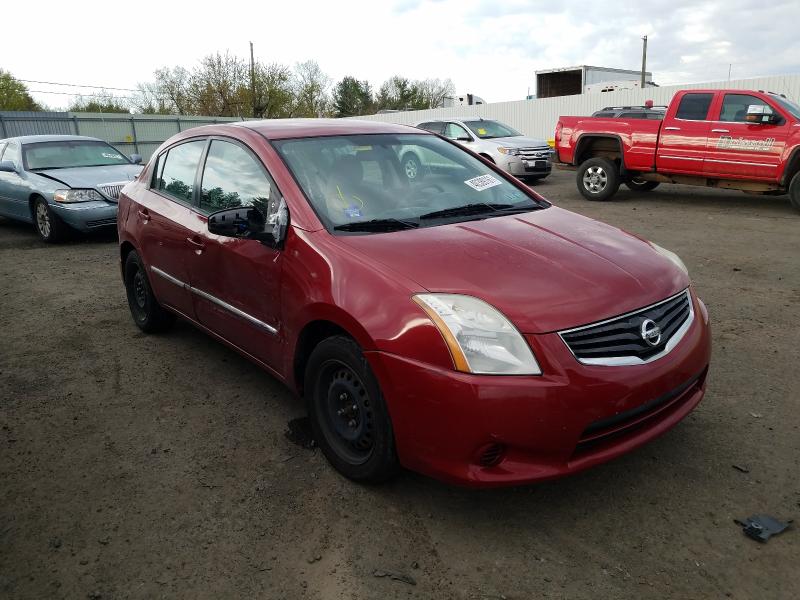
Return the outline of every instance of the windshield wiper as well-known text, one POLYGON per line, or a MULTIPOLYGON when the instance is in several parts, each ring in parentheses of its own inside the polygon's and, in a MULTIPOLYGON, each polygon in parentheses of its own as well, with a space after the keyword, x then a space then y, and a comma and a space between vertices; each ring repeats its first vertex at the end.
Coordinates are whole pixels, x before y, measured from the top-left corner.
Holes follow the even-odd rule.
POLYGON ((359 231, 368 232, 386 232, 406 229, 417 228, 420 224, 393 218, 387 218, 383 219, 376 219, 365 221, 358 221, 335 226, 333 230, 357 232, 359 231))
POLYGON ((419 217, 421 219, 431 219, 486 214, 503 213, 526 212, 540 208, 535 205, 522 206, 509 204, 497 203, 473 203, 449 208, 424 214, 419 217))

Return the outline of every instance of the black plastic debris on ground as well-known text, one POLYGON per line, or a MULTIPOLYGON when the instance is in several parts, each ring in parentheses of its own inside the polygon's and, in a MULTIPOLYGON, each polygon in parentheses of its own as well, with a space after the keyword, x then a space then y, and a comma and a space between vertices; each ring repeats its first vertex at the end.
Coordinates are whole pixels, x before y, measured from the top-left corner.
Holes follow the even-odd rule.
POLYGON ((316 443, 313 436, 310 420, 307 416, 290 420, 288 423, 288 429, 285 433, 286 438, 295 444, 305 449, 312 449, 316 447, 316 443))
POLYGON ((743 528, 743 533, 749 537, 762 543, 766 543, 770 537, 781 533, 787 529, 792 521, 782 522, 768 515, 754 515, 742 521, 737 519, 733 521, 743 528))
POLYGON ((373 576, 376 577, 381 578, 385 577, 395 581, 401 582, 410 585, 416 585, 416 580, 409 575, 401 573, 383 570, 373 570, 373 576))

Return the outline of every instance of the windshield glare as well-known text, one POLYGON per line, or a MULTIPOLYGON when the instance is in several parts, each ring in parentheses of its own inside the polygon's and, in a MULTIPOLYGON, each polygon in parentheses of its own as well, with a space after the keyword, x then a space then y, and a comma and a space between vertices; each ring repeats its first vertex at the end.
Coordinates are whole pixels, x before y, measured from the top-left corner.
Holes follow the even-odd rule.
POLYGON ((772 96, 772 99, 776 101, 783 108, 789 112, 794 118, 800 120, 800 105, 786 98, 778 96, 772 96))
POLYGON ((125 165, 132 163, 120 152, 105 142, 93 141, 73 140, 75 141, 63 141, 41 142, 23 145, 24 162, 27 170, 62 168, 98 166, 125 165))
POLYGON ((496 121, 486 120, 479 120, 477 121, 464 121, 465 125, 477 136, 482 139, 487 139, 503 137, 512 137, 521 136, 521 133, 508 126, 496 121))
POLYGON ((308 138, 277 141, 275 145, 316 211, 328 228, 352 228, 354 223, 378 220, 397 220, 419 227, 434 226, 453 221, 485 218, 502 214, 496 207, 530 210, 550 206, 545 202, 534 199, 458 147, 433 135, 417 134, 378 134, 308 138), (473 214, 431 218, 429 213, 472 205, 473 214))

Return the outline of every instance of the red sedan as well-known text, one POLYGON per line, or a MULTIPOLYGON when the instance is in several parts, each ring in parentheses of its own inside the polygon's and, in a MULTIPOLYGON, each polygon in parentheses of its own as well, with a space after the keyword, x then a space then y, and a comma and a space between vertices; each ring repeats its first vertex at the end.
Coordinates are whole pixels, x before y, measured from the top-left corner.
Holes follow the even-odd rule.
POLYGON ((121 192, 118 220, 122 273, 134 322, 145 332, 163 331, 179 315, 264 368, 305 399, 316 440, 333 466, 352 480, 379 481, 392 475, 400 465, 450 482, 478 486, 518 484, 569 474, 616 457, 658 436, 684 418, 702 399, 710 355, 708 312, 692 288, 685 266, 674 253, 610 226, 558 208, 478 156, 434 134, 404 126, 345 120, 277 120, 195 128, 173 137, 157 150, 140 176, 121 192), (410 180, 401 165, 410 151, 419 158, 420 171, 410 180))

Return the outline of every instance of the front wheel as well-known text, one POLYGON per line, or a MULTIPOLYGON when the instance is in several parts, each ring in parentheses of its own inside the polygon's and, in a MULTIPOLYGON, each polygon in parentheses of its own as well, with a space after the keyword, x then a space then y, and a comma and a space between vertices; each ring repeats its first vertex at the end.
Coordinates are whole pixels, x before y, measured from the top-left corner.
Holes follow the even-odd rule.
POLYGON ((355 481, 374 482, 386 480, 396 473, 398 465, 391 421, 377 381, 358 345, 349 337, 335 336, 322 341, 311 354, 306 370, 304 389, 309 414, 315 439, 328 460, 340 473, 355 481))
POLYGON ((618 166, 612 161, 606 158, 596 157, 587 160, 580 165, 577 172, 577 186, 579 191, 586 199, 594 201, 607 201, 618 191, 621 181, 618 166))
POLYGON ((790 201, 795 210, 800 211, 800 171, 793 176, 789 188, 789 195, 790 201))
POLYGON ((41 239, 47 243, 56 243, 61 241, 66 237, 67 227, 55 213, 51 209, 44 198, 39 197, 34 200, 32 206, 32 210, 35 228, 41 239))
POLYGON ((659 186, 660 182, 643 180, 635 177, 626 180, 625 184, 630 190, 635 191, 651 191, 659 186))
POLYGON ((409 153, 404 156, 402 163, 403 170, 409 181, 417 181, 423 177, 423 173, 420 161, 413 153, 409 153))
POLYGON ((144 265, 136 251, 131 251, 126 258, 124 266, 124 280, 129 307, 134 321, 141 330, 147 333, 153 333, 163 331, 171 327, 175 320, 175 315, 167 311, 159 304, 154 295, 148 279, 144 265))

